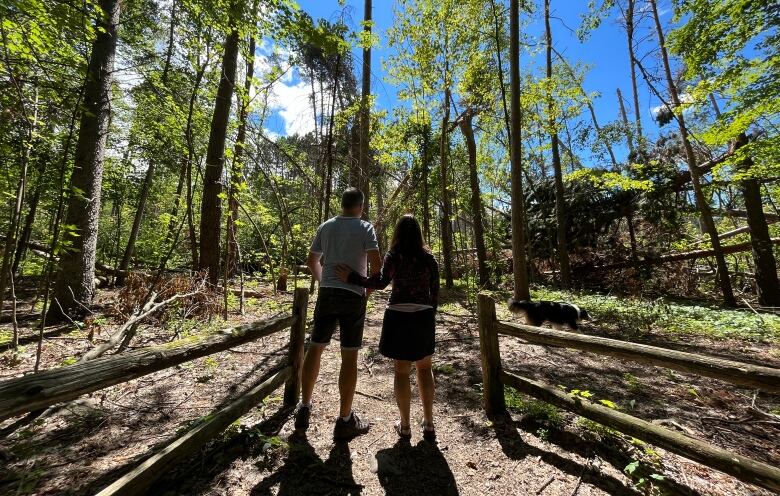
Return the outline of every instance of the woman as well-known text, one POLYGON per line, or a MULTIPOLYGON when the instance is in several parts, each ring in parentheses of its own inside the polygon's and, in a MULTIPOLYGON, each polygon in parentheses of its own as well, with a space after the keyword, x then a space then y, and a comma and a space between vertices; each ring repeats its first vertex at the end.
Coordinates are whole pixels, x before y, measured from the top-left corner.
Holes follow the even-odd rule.
POLYGON ((401 419, 394 426, 400 438, 411 439, 410 414, 410 375, 412 362, 415 366, 423 409, 422 435, 427 440, 435 440, 433 413, 434 381, 432 370, 431 357, 434 351, 435 316, 438 303, 439 283, 439 272, 437 262, 424 243, 419 223, 412 215, 404 215, 397 223, 390 248, 384 259, 381 272, 369 278, 364 277, 344 265, 337 269, 338 276, 344 281, 372 289, 384 289, 392 280, 393 286, 384 317, 379 347, 379 352, 395 361, 394 389, 401 419))

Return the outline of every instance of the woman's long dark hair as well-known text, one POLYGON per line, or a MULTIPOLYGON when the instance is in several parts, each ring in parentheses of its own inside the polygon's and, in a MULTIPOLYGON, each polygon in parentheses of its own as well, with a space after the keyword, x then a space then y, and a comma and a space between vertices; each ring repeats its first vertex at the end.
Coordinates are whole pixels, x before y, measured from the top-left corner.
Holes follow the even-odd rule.
POLYGON ((429 252, 424 242, 421 229, 419 223, 410 213, 401 217, 396 224, 391 243, 390 250, 396 253, 403 255, 412 256, 420 255, 429 252))

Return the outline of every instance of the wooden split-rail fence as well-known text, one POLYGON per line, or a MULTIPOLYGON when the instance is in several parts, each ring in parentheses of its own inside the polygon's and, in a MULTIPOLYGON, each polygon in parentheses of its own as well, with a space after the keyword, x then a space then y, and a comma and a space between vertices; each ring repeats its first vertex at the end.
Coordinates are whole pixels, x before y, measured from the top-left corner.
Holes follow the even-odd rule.
POLYGON ((515 337, 533 344, 570 348, 673 369, 723 380, 739 386, 755 388, 774 393, 780 392, 780 369, 753 365, 714 357, 601 337, 499 321, 496 316, 495 302, 489 294, 478 295, 479 331, 483 380, 483 405, 488 415, 503 414, 506 410, 504 386, 511 386, 523 393, 684 457, 729 474, 740 480, 780 493, 780 468, 733 453, 700 440, 662 427, 611 408, 589 401, 581 396, 569 394, 554 386, 503 369, 499 347, 499 335, 515 337))
POLYGON ((118 355, 106 356, 74 365, 63 367, 0 382, 0 421, 29 412, 36 412, 61 402, 72 400, 79 396, 215 353, 289 329, 290 333, 287 360, 283 367, 230 403, 214 412, 171 443, 145 460, 125 475, 98 493, 99 496, 130 495, 146 494, 156 481, 178 462, 195 452, 210 439, 217 435, 284 384, 284 406, 294 406, 298 401, 301 387, 300 373, 303 360, 307 310, 309 294, 305 288, 295 289, 291 314, 228 329, 200 339, 187 339, 140 349, 118 355))

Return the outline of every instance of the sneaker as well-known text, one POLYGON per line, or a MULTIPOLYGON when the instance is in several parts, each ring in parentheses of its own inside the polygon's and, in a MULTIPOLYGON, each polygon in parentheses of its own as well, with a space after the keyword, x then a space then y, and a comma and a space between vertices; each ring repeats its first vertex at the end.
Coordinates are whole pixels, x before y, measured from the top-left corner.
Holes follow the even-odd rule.
POLYGON ((349 440, 357 436, 368 433, 371 425, 367 422, 361 421, 356 414, 352 412, 350 419, 346 421, 341 418, 337 419, 334 429, 334 439, 339 440, 349 440))
POLYGON ((311 407, 300 405, 296 412, 294 426, 296 430, 303 431, 307 430, 309 426, 311 411, 311 407))

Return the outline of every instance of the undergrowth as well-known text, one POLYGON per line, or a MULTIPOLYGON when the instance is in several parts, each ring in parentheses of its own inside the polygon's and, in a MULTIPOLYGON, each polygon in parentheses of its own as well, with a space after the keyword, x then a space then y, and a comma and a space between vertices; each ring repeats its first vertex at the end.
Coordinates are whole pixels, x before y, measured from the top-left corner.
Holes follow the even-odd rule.
POLYGON ((733 338, 761 342, 780 342, 780 316, 769 314, 758 315, 748 310, 733 310, 680 303, 661 299, 653 300, 644 300, 582 292, 572 293, 538 287, 531 290, 533 300, 564 301, 574 303, 586 309, 591 316, 591 325, 598 328, 609 328, 623 332, 628 335, 645 333, 655 331, 676 334, 702 335, 718 339, 729 339, 733 338))

